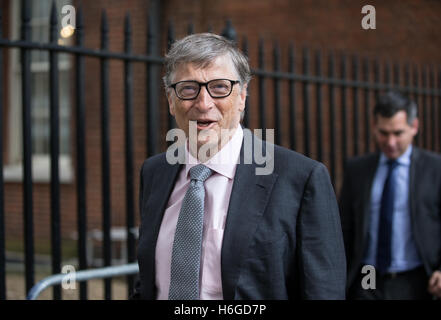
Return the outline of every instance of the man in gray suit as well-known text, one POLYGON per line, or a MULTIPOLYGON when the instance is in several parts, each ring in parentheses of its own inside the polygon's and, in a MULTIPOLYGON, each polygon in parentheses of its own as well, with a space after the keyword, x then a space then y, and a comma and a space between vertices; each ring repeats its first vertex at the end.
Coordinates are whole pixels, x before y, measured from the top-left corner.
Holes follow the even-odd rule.
POLYGON ((170 111, 187 140, 183 146, 174 151, 186 151, 177 163, 170 152, 154 156, 146 160, 141 168, 140 203, 141 221, 138 254, 140 273, 133 298, 154 299, 345 299, 346 265, 338 207, 327 170, 322 164, 287 149, 264 142, 240 126, 240 119, 245 107, 248 83, 251 77, 249 65, 246 58, 233 43, 222 37, 212 34, 194 34, 174 43, 166 58, 166 74, 164 79, 170 111), (259 154, 265 154, 266 171, 261 161, 255 157, 259 154))
POLYGON ((377 144, 381 152, 349 160, 346 165, 343 185, 340 197, 341 220, 343 229, 348 269, 348 299, 430 299, 433 295, 441 298, 441 157, 436 154, 413 146, 412 142, 418 131, 417 105, 398 92, 390 91, 380 98, 374 109, 374 132, 377 144), (367 269, 362 273, 363 265, 375 266, 375 273, 371 274, 367 269), (370 283, 362 281, 370 277, 370 283))

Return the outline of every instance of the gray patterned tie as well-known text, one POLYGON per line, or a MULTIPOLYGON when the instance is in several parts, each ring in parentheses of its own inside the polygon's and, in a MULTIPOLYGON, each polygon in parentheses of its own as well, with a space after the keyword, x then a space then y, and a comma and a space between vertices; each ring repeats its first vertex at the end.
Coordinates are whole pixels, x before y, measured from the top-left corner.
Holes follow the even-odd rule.
POLYGON ((204 203, 205 194, 204 183, 212 173, 212 170, 202 164, 198 164, 190 169, 191 182, 183 200, 176 228, 172 252, 171 267, 171 274, 169 296, 169 300, 199 300, 199 282, 200 264, 203 229, 204 203))

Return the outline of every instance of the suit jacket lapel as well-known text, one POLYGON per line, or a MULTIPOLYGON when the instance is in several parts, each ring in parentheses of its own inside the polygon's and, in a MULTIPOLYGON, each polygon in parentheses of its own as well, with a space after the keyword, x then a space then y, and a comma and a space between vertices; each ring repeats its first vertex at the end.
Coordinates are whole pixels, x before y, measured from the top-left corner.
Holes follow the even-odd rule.
POLYGON ((179 173, 181 167, 178 163, 174 165, 171 165, 171 169, 167 170, 162 170, 158 169, 154 174, 152 183, 151 188, 151 193, 148 204, 149 209, 154 217, 152 217, 152 222, 155 226, 154 231, 155 239, 157 238, 160 227, 165 210, 167 202, 170 196, 179 173))
MULTIPOLYGON (((421 164, 419 160, 420 151, 417 147, 413 147, 411 158, 410 168, 409 175, 409 201, 410 213, 412 221, 412 227, 414 231, 417 223, 416 210, 416 199, 418 199, 419 181, 417 173, 424 169, 418 168, 421 164)), ((417 237, 417 233, 414 232, 415 240, 418 241, 417 237)))
POLYGON ((274 184, 277 178, 277 174, 264 175, 256 176, 255 170, 258 166, 254 161, 250 161, 248 155, 244 155, 244 143, 242 143, 240 162, 237 167, 230 199, 223 239, 221 258, 222 282, 224 299, 229 300, 234 299, 234 293, 240 273, 240 268, 243 261, 246 250, 250 243, 251 238, 257 227, 258 222, 262 216, 268 202, 274 184))
POLYGON ((151 281, 149 281, 151 293, 151 297, 156 297, 155 286, 155 280, 156 276, 155 267, 155 260, 156 244, 161 224, 166 207, 167 202, 173 189, 181 167, 179 164, 171 165, 165 164, 169 166, 167 169, 159 168, 153 175, 150 185, 151 190, 149 198, 146 206, 146 210, 148 213, 149 224, 151 227, 143 229, 144 237, 152 244, 148 246, 149 250, 147 255, 150 259, 151 273, 150 277, 151 281))

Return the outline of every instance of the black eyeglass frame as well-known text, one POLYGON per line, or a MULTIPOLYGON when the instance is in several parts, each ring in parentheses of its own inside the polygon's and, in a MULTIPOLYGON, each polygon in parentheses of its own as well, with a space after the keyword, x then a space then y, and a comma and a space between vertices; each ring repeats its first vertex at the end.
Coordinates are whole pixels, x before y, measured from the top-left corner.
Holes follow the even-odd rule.
POLYGON ((205 87, 208 93, 213 99, 224 98, 229 96, 232 92, 233 88, 235 84, 240 83, 240 80, 220 79, 214 79, 204 83, 193 80, 185 80, 177 82, 173 84, 169 85, 169 88, 173 88, 177 97, 182 100, 194 100, 199 96, 202 86, 206 86, 205 87), (179 83, 183 83, 184 82, 189 82, 196 83, 199 85, 199 89, 195 97, 191 98, 184 98, 180 97, 176 89, 176 87, 179 83), (213 96, 208 88, 208 84, 215 81, 219 81, 222 80, 229 81, 231 84, 230 92, 228 94, 221 96, 213 96))

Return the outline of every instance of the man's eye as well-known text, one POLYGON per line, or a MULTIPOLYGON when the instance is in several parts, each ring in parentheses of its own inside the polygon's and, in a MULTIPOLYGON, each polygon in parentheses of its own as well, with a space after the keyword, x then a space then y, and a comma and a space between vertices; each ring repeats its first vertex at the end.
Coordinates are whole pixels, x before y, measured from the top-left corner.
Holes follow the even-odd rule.
POLYGON ((179 93, 182 95, 188 95, 193 94, 198 91, 196 86, 188 85, 189 86, 184 86, 179 89, 179 93))
POLYGON ((215 92, 222 92, 220 93, 228 91, 228 85, 224 84, 215 84, 210 86, 210 90, 214 91, 215 92))

